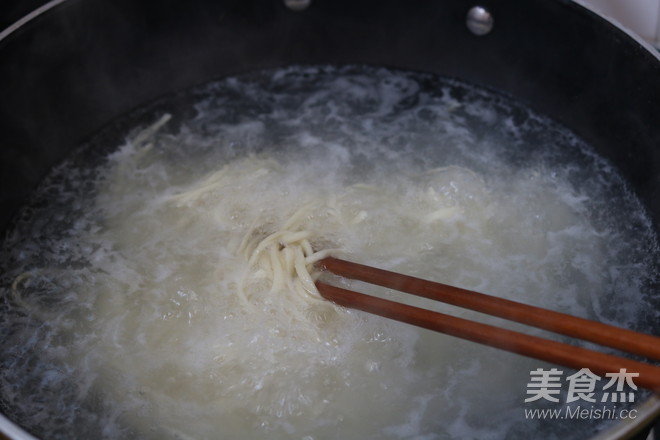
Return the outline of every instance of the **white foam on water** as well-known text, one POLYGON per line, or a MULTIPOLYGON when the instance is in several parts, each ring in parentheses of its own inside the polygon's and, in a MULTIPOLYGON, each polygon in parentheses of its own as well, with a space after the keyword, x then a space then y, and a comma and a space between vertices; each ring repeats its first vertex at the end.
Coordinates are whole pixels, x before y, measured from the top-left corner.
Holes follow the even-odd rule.
MULTIPOLYGON (((253 273, 236 249, 249 231, 266 236, 306 205, 311 207, 301 222, 315 247, 336 249, 345 258, 584 316, 629 326, 649 307, 651 299, 643 284, 655 274, 644 253, 654 241, 651 225, 619 176, 577 139, 546 120, 495 95, 424 75, 361 67, 337 68, 289 68, 217 82, 196 91, 195 116, 149 136, 132 133, 99 170, 79 170, 71 163, 41 189, 47 209, 37 204, 6 242, 4 253, 6 312, 1 320, 9 336, 3 344, 2 397, 28 423, 63 437, 73 432, 123 438, 346 438, 510 438, 534 432, 540 425, 523 419, 522 404, 530 371, 541 363, 335 306, 328 309, 303 299, 286 299, 271 292, 261 273, 253 273), (252 303, 242 303, 237 292, 246 275, 252 303)), ((346 283, 380 295, 395 296, 382 289, 346 283)), ((577 437, 593 427, 570 425, 577 437)), ((444 305, 431 307, 471 317, 444 305)), ((428 305, 425 301, 409 297, 406 302, 428 305)))

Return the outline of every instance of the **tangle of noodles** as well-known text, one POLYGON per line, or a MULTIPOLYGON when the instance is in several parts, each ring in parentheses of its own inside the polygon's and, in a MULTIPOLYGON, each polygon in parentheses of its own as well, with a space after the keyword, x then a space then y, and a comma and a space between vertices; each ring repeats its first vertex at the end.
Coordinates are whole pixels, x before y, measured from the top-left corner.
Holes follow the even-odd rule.
MULTIPOLYGON (((241 279, 236 293, 244 307, 250 307, 256 302, 265 300, 254 294, 260 289, 249 289, 248 284, 260 285, 264 280, 270 284, 267 294, 287 298, 293 302, 300 299, 327 309, 332 309, 331 305, 321 297, 314 284, 321 272, 314 266, 318 261, 330 255, 331 249, 315 251, 310 242, 313 233, 304 228, 307 218, 319 204, 310 203, 294 212, 278 229, 263 236, 263 225, 259 225, 257 218, 244 236, 235 252, 247 261, 247 270, 241 279)), ((209 177, 193 188, 170 198, 178 207, 198 202, 203 199, 205 195, 225 186, 234 177, 228 177, 224 169, 209 177)), ((255 179, 267 173, 263 167, 253 175, 255 179)), ((273 165, 273 161, 267 164, 273 165)))

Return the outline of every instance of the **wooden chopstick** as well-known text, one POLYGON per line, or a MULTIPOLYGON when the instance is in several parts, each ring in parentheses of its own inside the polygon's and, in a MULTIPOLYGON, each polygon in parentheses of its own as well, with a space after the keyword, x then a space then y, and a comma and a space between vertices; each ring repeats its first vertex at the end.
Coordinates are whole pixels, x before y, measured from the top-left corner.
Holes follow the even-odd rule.
POLYGON ((480 312, 543 329, 592 342, 660 361, 660 337, 645 334, 533 306, 464 289, 372 267, 335 258, 329 257, 319 261, 320 266, 333 273, 349 278, 389 288, 480 312))
MULTIPOLYGON (((599 375, 618 371, 623 368, 640 376, 634 379, 636 384, 660 393, 660 367, 545 339, 391 301, 316 282, 317 287, 322 296, 340 305, 361 310, 494 347, 576 369, 586 368, 599 375)), ((338 275, 406 292, 549 330, 657 359, 660 338, 623 329, 475 292, 375 268, 330 257, 320 261, 319 266, 338 275), (607 337, 613 337, 616 341, 613 345, 607 337), (638 344, 637 338, 642 339, 644 343, 638 344), (600 332, 606 332, 602 338, 600 332)))

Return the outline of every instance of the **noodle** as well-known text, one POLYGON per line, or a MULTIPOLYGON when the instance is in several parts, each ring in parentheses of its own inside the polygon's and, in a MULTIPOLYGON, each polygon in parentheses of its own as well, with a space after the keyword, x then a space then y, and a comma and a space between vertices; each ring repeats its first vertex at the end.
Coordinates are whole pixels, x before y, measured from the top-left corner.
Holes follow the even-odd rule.
MULTIPOLYGON (((317 207, 312 203, 295 211, 278 230, 260 239, 259 232, 263 226, 258 226, 258 219, 254 220, 253 225, 245 234, 236 252, 246 259, 248 271, 242 279, 238 294, 243 304, 247 305, 255 300, 244 286, 252 278, 267 277, 271 283, 269 294, 287 293, 318 303, 325 304, 314 284, 319 275, 319 271, 313 267, 315 263, 330 254, 331 250, 314 251, 310 242, 312 233, 304 228, 305 218, 317 207)), ((226 187, 236 177, 227 173, 225 167, 188 191, 170 197, 169 201, 180 207, 200 202, 204 197, 226 187)), ((269 173, 267 166, 278 167, 273 161, 266 161, 249 178, 256 179, 269 173)))

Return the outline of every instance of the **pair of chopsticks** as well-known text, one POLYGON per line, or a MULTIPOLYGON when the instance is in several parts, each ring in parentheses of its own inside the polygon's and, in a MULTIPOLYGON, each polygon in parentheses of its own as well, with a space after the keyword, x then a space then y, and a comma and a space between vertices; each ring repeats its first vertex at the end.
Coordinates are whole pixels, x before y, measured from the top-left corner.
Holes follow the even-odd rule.
MULTIPOLYGON (((640 373, 634 380, 635 384, 660 394, 660 367, 628 359, 538 337, 400 303, 344 289, 317 281, 316 286, 323 297, 342 306, 356 309, 501 349, 575 369, 588 368, 591 372, 603 376, 607 373, 618 373, 620 369, 626 369, 626 373, 640 373)), ((328 257, 316 263, 322 268, 337 275, 389 288, 480 312, 606 346, 655 360, 660 360, 660 337, 649 335, 513 301, 339 259, 328 257)))

